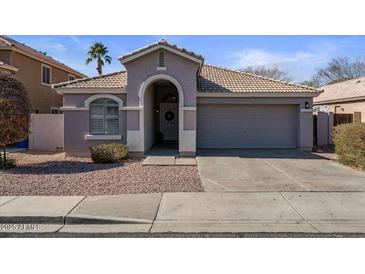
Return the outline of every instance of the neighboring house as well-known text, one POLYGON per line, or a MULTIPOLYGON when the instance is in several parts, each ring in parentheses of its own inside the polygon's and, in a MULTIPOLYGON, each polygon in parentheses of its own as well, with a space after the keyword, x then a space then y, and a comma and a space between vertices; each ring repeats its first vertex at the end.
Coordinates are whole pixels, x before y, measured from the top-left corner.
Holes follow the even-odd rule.
POLYGON ((365 77, 364 77, 354 79, 336 83, 331 84, 321 87, 324 91, 320 96, 314 99, 314 104, 320 108, 320 109, 338 114, 353 114, 353 122, 365 122, 365 77))
POLYGON ((71 80, 75 79, 85 77, 83 74, 59 62, 51 57, 37 51, 6 36, 0 36, 0 70, 4 71, 6 68, 9 72, 9 68, 15 72, 14 76, 23 83, 27 90, 30 101, 32 113, 58 113, 61 105, 62 107, 62 96, 58 95, 50 86, 54 83, 71 80))
POLYGON ((313 119, 312 109, 313 97, 318 96, 320 91, 309 87, 266 78, 251 74, 204 64, 204 57, 162 40, 124 55, 119 58, 126 71, 53 85, 57 92, 64 96, 64 149, 68 155, 89 155, 89 146, 107 142, 126 142, 132 155, 143 155, 158 143, 176 144, 180 156, 194 156, 197 149, 234 148, 298 148, 311 151, 313 143, 313 119))

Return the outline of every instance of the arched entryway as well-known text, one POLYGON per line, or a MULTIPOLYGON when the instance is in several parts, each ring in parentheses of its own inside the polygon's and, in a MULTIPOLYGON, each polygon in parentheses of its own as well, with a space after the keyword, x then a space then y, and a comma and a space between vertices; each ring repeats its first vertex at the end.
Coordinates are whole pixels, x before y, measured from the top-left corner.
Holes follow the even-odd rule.
POLYGON ((140 93, 140 106, 143 107, 140 118, 140 124, 143 128, 143 146, 145 154, 151 151, 157 153, 179 154, 179 143, 183 122, 182 110, 183 102, 182 89, 178 82, 173 78, 167 75, 156 75, 145 81, 140 93))

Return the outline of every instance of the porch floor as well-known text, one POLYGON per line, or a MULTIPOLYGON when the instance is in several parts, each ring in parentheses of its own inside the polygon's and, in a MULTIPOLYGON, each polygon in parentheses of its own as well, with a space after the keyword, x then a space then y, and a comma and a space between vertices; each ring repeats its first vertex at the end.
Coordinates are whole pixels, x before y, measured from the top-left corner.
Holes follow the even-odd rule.
POLYGON ((146 156, 178 156, 179 154, 178 147, 178 143, 176 143, 170 142, 172 143, 167 143, 157 144, 152 147, 151 150, 146 153, 146 156))

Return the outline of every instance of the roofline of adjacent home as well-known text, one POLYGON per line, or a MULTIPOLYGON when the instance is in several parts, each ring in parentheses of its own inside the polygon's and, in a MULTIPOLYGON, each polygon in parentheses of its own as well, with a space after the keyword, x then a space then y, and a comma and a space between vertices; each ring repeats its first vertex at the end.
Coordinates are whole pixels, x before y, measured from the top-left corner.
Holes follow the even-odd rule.
POLYGON ((365 100, 365 96, 356 96, 358 97, 341 98, 337 99, 323 100, 314 102, 313 104, 316 105, 331 104, 336 103, 349 102, 356 101, 365 100))
POLYGON ((68 94, 125 94, 126 92, 126 88, 54 88, 52 85, 52 88, 56 90, 57 93, 61 95, 68 94))
POLYGON ((196 97, 205 97, 216 98, 223 97, 221 98, 228 97, 302 97, 306 98, 310 97, 314 97, 318 96, 321 92, 232 92, 228 93, 218 92, 198 92, 196 97))
POLYGON ((6 69, 10 71, 17 72, 19 71, 19 68, 16 67, 5 63, 1 64, 0 63, 0 68, 6 69))
POLYGON ((87 77, 87 76, 71 68, 69 68, 65 66, 60 65, 56 63, 34 55, 23 50, 10 46, 0 46, 0 50, 8 50, 13 51, 31 58, 41 62, 45 64, 50 65, 54 67, 58 68, 71 74, 80 77, 87 77))
POLYGON ((154 46, 146 49, 131 55, 129 53, 121 56, 119 57, 118 58, 122 64, 124 64, 138 58, 150 53, 159 49, 163 49, 171 52, 178 55, 186 58, 197 63, 201 66, 203 65, 203 60, 192 56, 183 52, 180 51, 164 45, 156 45, 154 46))

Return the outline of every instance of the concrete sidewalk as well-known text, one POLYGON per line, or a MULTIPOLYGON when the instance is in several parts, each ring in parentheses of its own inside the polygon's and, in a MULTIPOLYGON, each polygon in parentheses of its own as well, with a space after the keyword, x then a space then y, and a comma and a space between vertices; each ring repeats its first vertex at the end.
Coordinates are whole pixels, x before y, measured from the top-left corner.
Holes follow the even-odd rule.
POLYGON ((248 192, 242 193, 177 193, 131 194, 108 196, 56 196, 0 197, 0 236, 9 233, 59 233, 63 235, 71 234, 128 233, 156 234, 163 233, 307 233, 311 234, 326 233, 365 233, 365 192, 248 192))

